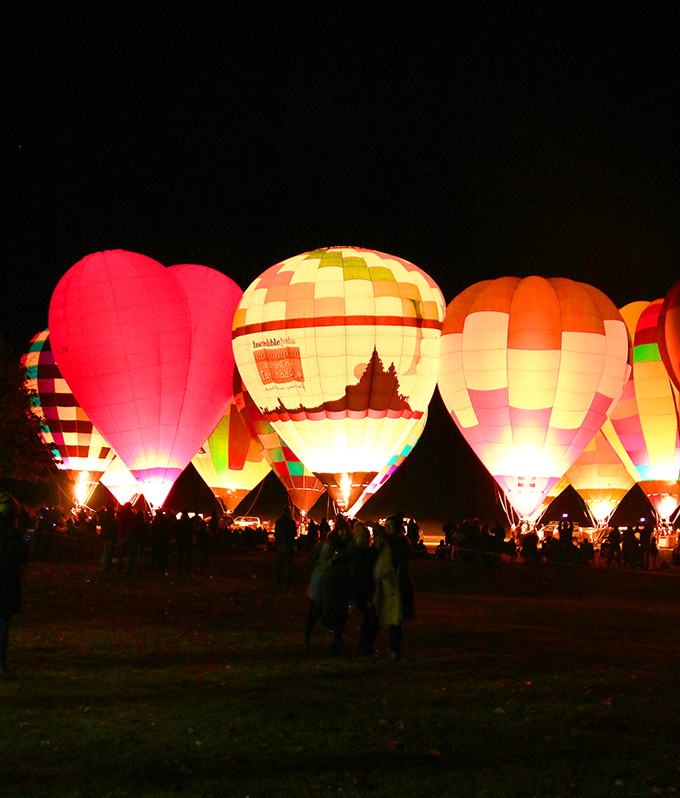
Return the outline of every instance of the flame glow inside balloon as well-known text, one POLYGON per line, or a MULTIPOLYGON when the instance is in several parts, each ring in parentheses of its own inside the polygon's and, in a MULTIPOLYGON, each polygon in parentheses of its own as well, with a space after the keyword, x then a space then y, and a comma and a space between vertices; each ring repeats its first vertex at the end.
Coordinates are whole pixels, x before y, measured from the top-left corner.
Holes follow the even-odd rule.
MULTIPOLYGON (((601 429, 566 473, 567 479, 584 501, 592 517, 598 525, 603 525, 608 521, 622 499, 634 485, 634 481, 620 457, 609 443, 601 429)), ((612 422, 608 420, 604 426, 609 426, 612 422)))
POLYGON ((428 275, 406 260, 370 250, 347 247, 319 249, 286 260, 265 271, 246 291, 234 319, 234 354, 244 385, 267 420, 310 471, 325 484, 342 510, 352 505, 424 415, 434 389, 444 304, 440 289, 428 275))
POLYGON ((349 510, 350 515, 355 516, 369 499, 381 488, 402 464, 411 453, 420 438, 427 422, 428 413, 425 413, 417 426, 412 429, 408 438, 400 448, 399 452, 391 457, 386 465, 381 470, 371 482, 357 502, 349 510))
POLYGON ((629 335, 617 309, 601 291, 587 285, 560 278, 546 279, 534 276, 522 279, 510 277, 478 283, 465 290, 449 304, 443 329, 439 373, 439 388, 446 405, 461 432, 498 483, 511 504, 522 517, 530 517, 602 425, 617 400, 630 373, 629 335))
MULTIPOLYGON (((148 500, 157 507, 163 502, 173 482, 190 461, 228 405, 231 391, 220 370, 225 362, 224 339, 228 341, 231 317, 227 310, 219 328, 204 336, 202 324, 213 325, 213 316, 195 302, 196 292, 185 288, 183 271, 192 270, 187 281, 195 285, 200 277, 195 273, 208 267, 181 266, 170 269, 143 255, 118 250, 89 255, 71 268, 57 285, 50 305, 50 329, 57 363, 83 408, 132 473, 148 500), (212 374, 203 364, 213 359, 212 374)), ((228 308, 232 283, 221 274, 225 295, 221 304, 228 308)), ((218 292, 208 279, 210 299, 218 292)))
POLYGON ((120 458, 116 457, 107 468, 100 480, 103 485, 113 494, 118 504, 123 505, 133 500, 140 492, 140 488, 139 484, 129 471, 120 458))

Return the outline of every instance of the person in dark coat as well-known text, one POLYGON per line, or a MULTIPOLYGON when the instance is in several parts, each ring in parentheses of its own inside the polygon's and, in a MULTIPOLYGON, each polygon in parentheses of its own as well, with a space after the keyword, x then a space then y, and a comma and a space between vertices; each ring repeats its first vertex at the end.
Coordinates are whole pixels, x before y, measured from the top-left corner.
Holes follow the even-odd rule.
POLYGON ((289 587, 293 585, 292 570, 295 541, 297 537, 297 525, 292 517, 289 505, 285 505, 283 509, 282 514, 276 522, 274 535, 277 554, 275 570, 275 584, 277 589, 281 587, 283 579, 289 587))
POLYGON ((331 654, 335 656, 345 655, 344 636, 344 628, 348 618, 349 602, 351 597, 350 564, 348 548, 351 537, 351 532, 347 521, 340 516, 336 521, 334 529, 329 532, 324 542, 319 544, 314 553, 314 563, 309 588, 310 605, 305 628, 305 642, 308 651, 310 647, 312 634, 317 620, 321 620, 322 624, 333 632, 333 639, 331 645, 331 654))
POLYGON ((22 609, 21 582, 21 567, 28 559, 27 547, 17 527, 18 506, 15 500, 8 493, 1 493, 0 498, 0 674, 6 674, 8 670, 7 659, 10 621, 14 615, 20 613, 22 609))
POLYGON ((398 515, 387 519, 385 529, 373 528, 379 553, 375 569, 376 585, 373 604, 382 626, 387 628, 390 654, 394 659, 400 659, 402 642, 402 621, 415 618, 414 588, 409 562, 412 556, 411 545, 403 530, 398 515))
POLYGON ((363 522, 357 521, 354 527, 353 538, 348 545, 351 603, 358 608, 362 616, 359 643, 359 653, 365 656, 373 655, 375 651, 374 644, 380 629, 380 622, 373 606, 373 598, 375 589, 374 570, 378 555, 377 549, 370 545, 370 531, 363 522))

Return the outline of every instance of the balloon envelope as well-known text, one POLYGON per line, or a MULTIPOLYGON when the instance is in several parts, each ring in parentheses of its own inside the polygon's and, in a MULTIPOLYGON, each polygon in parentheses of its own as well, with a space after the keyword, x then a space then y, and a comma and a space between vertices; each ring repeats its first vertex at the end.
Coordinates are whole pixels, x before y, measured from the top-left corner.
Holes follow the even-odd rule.
MULTIPOLYGON (((628 470, 615 450, 608 441, 603 431, 600 430, 566 473, 566 478, 583 500, 596 524, 602 526, 607 522, 622 500, 635 483, 628 470)), ((612 425, 609 419, 602 427, 612 425)))
POLYGON ((263 457, 261 444, 250 434, 233 403, 209 438, 192 461, 199 474, 230 511, 234 510, 247 494, 261 482, 270 470, 270 466, 263 457))
POLYGON ((60 469, 89 473, 88 481, 93 487, 116 455, 113 450, 95 428, 83 409, 78 403, 55 362, 47 329, 34 336, 29 346, 29 351, 20 359, 24 370, 24 384, 30 395, 32 411, 41 421, 40 437, 53 454, 60 469))
POLYGON ((634 358, 632 374, 611 416, 612 426, 603 429, 609 441, 618 451, 634 480, 638 482, 662 519, 668 519, 680 502, 680 486, 678 482, 680 467, 680 443, 678 430, 677 395, 663 363, 659 349, 659 315, 663 299, 652 302, 632 302, 621 309, 621 313, 628 326, 634 345, 634 358))
POLYGON ((408 437, 397 453, 392 456, 386 464, 371 482, 355 504, 348 511, 349 515, 356 516, 368 500, 377 492, 402 464, 406 458, 410 455, 421 436, 427 422, 428 413, 426 412, 418 424, 411 431, 408 437))
POLYGON ((390 255, 360 248, 337 247, 316 250, 285 260, 264 272, 245 292, 234 319, 234 354, 243 382, 261 412, 309 470, 324 483, 341 509, 350 508, 424 415, 435 387, 440 333, 444 310, 442 293, 432 279, 412 263, 390 255))
POLYGON ((223 370, 229 371, 231 355, 228 351, 232 313, 241 290, 228 278, 202 266, 179 266, 168 269, 144 255, 118 250, 92 254, 75 264, 57 284, 50 306, 50 329, 56 361, 83 408, 140 484, 145 495, 152 504, 160 506, 175 481, 229 406, 231 373, 225 381, 223 370), (218 322, 212 308, 217 303, 224 315, 218 322), (197 297, 206 297, 210 310, 197 297))
POLYGON ((658 343, 660 355, 669 376, 676 388, 680 391, 680 281, 671 290, 663 301, 659 312, 658 325, 658 343))
POLYGON ((561 278, 545 279, 534 275, 523 279, 510 277, 480 282, 465 290, 449 304, 443 328, 439 372, 439 387, 446 406, 463 435, 497 482, 516 511, 524 518, 532 516, 601 426, 617 400, 630 373, 630 351, 627 329, 616 307, 602 292, 588 285, 561 278))
POLYGON ((272 470, 283 484, 293 505, 306 514, 310 510, 325 490, 324 485, 308 470, 294 453, 280 437, 259 410, 242 384, 240 377, 236 371, 235 378, 235 391, 234 405, 252 437, 259 441, 262 448, 262 455, 272 470))

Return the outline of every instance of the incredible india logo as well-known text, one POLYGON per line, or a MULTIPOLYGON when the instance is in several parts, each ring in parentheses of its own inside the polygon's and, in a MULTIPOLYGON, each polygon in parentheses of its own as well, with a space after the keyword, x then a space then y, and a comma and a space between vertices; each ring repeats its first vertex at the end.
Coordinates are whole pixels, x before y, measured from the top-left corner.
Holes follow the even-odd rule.
POLYGON ((268 338, 262 341, 253 341, 254 359, 262 384, 266 386, 274 384, 281 385, 294 382, 304 384, 304 376, 301 359, 300 348, 296 346, 294 338, 268 338))

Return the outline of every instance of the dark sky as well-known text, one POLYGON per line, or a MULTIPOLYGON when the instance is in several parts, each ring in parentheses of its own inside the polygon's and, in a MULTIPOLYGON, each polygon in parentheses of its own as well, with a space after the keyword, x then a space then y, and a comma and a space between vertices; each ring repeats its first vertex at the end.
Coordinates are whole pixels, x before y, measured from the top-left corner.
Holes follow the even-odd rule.
MULTIPOLYGON (((120 8, 13 10, 5 26, 4 173, 7 177, 5 243, 9 288, 2 292, 1 332, 18 351, 47 323, 48 300, 59 278, 84 254, 116 247, 141 252, 166 264, 195 262, 223 270, 244 288, 262 271, 282 259, 320 246, 351 244, 385 251, 413 261, 438 280, 447 301, 476 280, 508 275, 565 276, 597 285, 619 305, 664 296, 680 276, 678 120, 678 12, 670 2, 609 15, 567 3, 478 4, 472 9, 394 13, 392 4, 376 3, 360 12, 251 7, 207 16, 194 6, 168 2, 154 14, 120 8)), ((409 486, 422 483, 415 506, 438 504, 443 486, 460 485, 473 468, 452 423, 435 408, 436 430, 428 429, 407 473, 409 486), (440 462, 453 463, 444 483, 440 462)), ((460 491, 471 504, 482 477, 460 491)))

